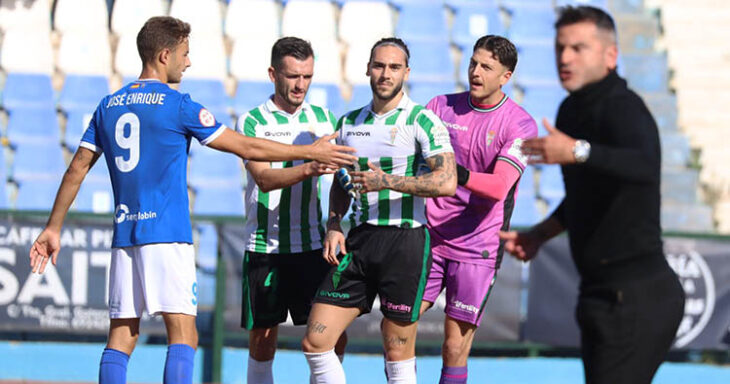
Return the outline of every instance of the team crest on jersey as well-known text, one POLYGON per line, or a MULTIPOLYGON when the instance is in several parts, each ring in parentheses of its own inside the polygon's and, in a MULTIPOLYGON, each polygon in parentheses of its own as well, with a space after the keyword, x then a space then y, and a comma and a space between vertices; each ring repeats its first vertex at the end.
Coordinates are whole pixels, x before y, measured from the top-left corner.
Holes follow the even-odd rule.
POLYGON ((495 136, 495 132, 493 131, 489 131, 487 135, 487 146, 489 147, 492 143, 493 141, 495 136))
POLYGON ((199 113, 199 119, 202 126, 207 127, 211 127, 215 125, 215 119, 213 115, 207 109, 203 108, 202 108, 199 113))
POLYGON ((393 145, 397 136, 398 131, 398 127, 396 126, 395 126, 390 129, 390 144, 393 145))

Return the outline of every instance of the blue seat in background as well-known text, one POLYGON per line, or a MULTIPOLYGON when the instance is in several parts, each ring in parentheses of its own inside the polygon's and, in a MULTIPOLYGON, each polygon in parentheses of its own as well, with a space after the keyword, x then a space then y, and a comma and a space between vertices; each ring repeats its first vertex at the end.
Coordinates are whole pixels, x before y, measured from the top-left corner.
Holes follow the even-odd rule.
MULTIPOLYGON (((346 112, 361 108, 368 105, 372 99, 372 91, 369 84, 362 84, 360 85, 354 85, 352 88, 351 97, 347 104, 346 112)), ((338 118, 342 116, 337 115, 338 118)))
POLYGON ((446 94, 450 94, 455 92, 455 83, 453 82, 434 83, 424 82, 409 82, 409 92, 408 94, 411 99, 420 104, 425 106, 431 99, 439 95, 446 94))
POLYGON ((66 166, 64 162, 61 147, 58 143, 25 143, 16 147, 13 163, 12 177, 16 180, 43 180, 60 181, 66 166))
POLYGON ((69 111, 67 114, 65 134, 63 141, 64 144, 70 151, 75 152, 79 145, 81 139, 93 116, 93 111, 69 111))
POLYGON ((240 189, 243 184, 242 169, 242 164, 240 159, 234 155, 203 147, 195 143, 191 150, 188 181, 191 186, 195 188, 206 186, 213 186, 236 187, 240 189))
POLYGON ((561 199, 564 197, 565 193, 561 168, 559 165, 550 164, 552 165, 541 165, 540 172, 539 194, 541 198, 547 199, 556 198, 561 199))
POLYGON ((197 236, 195 237, 198 248, 197 255, 198 264, 199 266, 212 271, 216 266, 217 260, 218 238, 216 229, 214 224, 210 223, 196 223, 194 226, 197 236))
POLYGON ((217 254, 218 240, 215 225, 208 223, 201 222, 194 224, 194 239, 197 245, 196 260, 196 264, 198 268, 198 305, 203 307, 215 305, 215 285, 216 284, 215 275, 217 263, 217 254))
POLYGON ((517 191, 518 198, 528 198, 533 199, 537 197, 537 193, 536 188, 534 170, 535 168, 532 166, 526 166, 519 180, 518 189, 518 193, 517 191))
POLYGON ((18 190, 14 208, 20 210, 51 210, 57 190, 61 182, 60 178, 53 180, 26 180, 18 182, 18 190))
POLYGON ((411 56, 409 63, 410 68, 409 81, 438 82, 443 82, 454 81, 455 70, 453 61, 451 57, 450 47, 448 42, 408 42, 411 56))
POLYGON ((273 83, 269 82, 238 81, 237 88, 233 101, 234 105, 234 109, 238 115, 244 114, 250 110, 265 102, 274 92, 274 88, 273 83))
POLYGON ((67 111, 83 111, 94 112, 102 98, 109 94, 109 88, 108 79, 104 76, 68 75, 65 78, 64 84, 60 94, 58 104, 61 109, 67 111))
POLYGON ((556 7, 569 6, 567 5, 574 6, 591 6, 599 8, 606 10, 608 9, 608 0, 556 0, 556 7))
POLYGON ((558 84, 553 85, 541 86, 535 86, 524 88, 524 97, 521 105, 535 120, 538 126, 538 135, 543 136, 547 134, 542 122, 542 118, 547 118, 550 123, 554 125, 559 107, 563 100, 567 95, 566 91, 562 89, 558 84))
POLYGON ((345 103, 338 85, 334 84, 311 84, 306 97, 307 102, 319 106, 328 108, 335 116, 339 116, 345 112, 345 103))
POLYGON ((642 93, 662 93, 668 91, 669 75, 666 53, 654 53, 652 54, 622 54, 622 62, 619 68, 622 68, 630 88, 642 93))
POLYGON ((4 209, 9 208, 8 196, 7 191, 7 173, 5 157, 5 147, 0 146, 0 209, 4 209))
MULTIPOLYGON (((219 121, 223 121, 223 117, 229 115, 229 109, 230 103, 222 82, 214 79, 183 79, 178 90, 182 93, 189 93, 192 100, 201 104, 212 113, 219 121)), ((226 121, 224 123, 228 124, 230 122, 226 121)))
POLYGON ((243 198, 243 188, 235 186, 219 186, 215 187, 201 187, 195 189, 195 197, 193 213, 197 215, 222 215, 241 216, 245 214, 243 198))
POLYGON ((15 73, 8 73, 2 95, 2 105, 5 109, 10 110, 21 108, 46 109, 51 109, 55 108, 54 92, 52 86, 50 76, 43 74, 15 73))
POLYGON ((550 3, 542 0, 532 3, 514 3, 513 7, 507 6, 511 15, 511 20, 509 28, 509 37, 512 42, 518 46, 525 43, 534 42, 544 42, 548 43, 552 42, 555 34, 554 27, 556 16, 554 9, 550 3))
POLYGON ((18 108, 9 111, 7 131, 6 135, 11 144, 15 145, 19 145, 31 143, 47 143, 59 145, 61 139, 57 115, 55 109, 51 108, 42 108, 34 109, 18 108))
POLYGON ((515 205, 510 222, 511 227, 528 227, 537 223, 541 220, 541 216, 538 210, 535 198, 525 197, 520 197, 519 195, 515 202, 515 205))
MULTIPOLYGON (((389 0, 388 2, 392 4, 397 8, 401 8, 405 6, 409 6, 422 4, 426 6, 443 5, 443 0, 389 0)), ((375 0, 378 1, 380 0, 375 0)))
POLYGON ((10 207, 7 194, 6 180, 3 178, 4 179, 0 179, 0 209, 9 209, 10 207))
POLYGON ((74 204, 74 210, 79 212, 100 213, 112 213, 114 210, 114 198, 110 180, 99 181, 95 180, 85 180, 82 184, 74 204))
POLYGON ((498 0, 445 0, 444 3, 448 6, 455 9, 455 8, 467 6, 468 7, 481 7, 492 8, 498 6, 498 0))
POLYGON ((447 26, 445 11, 443 3, 438 3, 430 4, 427 2, 418 2, 418 4, 404 4, 401 6, 397 24, 395 30, 395 35, 408 42, 419 41, 448 41, 449 32, 447 26))
POLYGON ((461 4, 454 5, 454 17, 452 31, 452 40, 466 52, 471 52, 474 44, 478 38, 488 34, 505 35, 504 27, 501 21, 498 6, 487 1, 485 5, 461 4))
POLYGON ((108 168, 104 157, 102 155, 89 171, 81 186, 74 204, 74 210, 82 212, 101 213, 110 213, 114 211, 114 197, 108 168))
POLYGON ((681 167, 685 167, 690 163, 691 155, 691 149, 687 138, 684 134, 677 132, 665 132, 660 130, 661 153, 662 157, 662 163, 664 166, 681 167))
POLYGON ((559 80, 556 65, 554 44, 536 43, 538 44, 523 44, 518 46, 518 62, 515 73, 515 76, 518 83, 525 86, 536 85, 545 85, 556 84, 559 80))

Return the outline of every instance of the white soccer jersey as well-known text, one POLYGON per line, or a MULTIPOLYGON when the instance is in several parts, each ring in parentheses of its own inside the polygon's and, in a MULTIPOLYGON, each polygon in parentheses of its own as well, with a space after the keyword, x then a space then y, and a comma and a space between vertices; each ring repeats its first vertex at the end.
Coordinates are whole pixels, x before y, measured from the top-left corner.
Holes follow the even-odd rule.
MULTIPOLYGON (((386 173, 404 176, 415 176, 426 158, 445 152, 453 152, 450 142, 448 132, 439 118, 429 110, 410 100, 405 94, 396 108, 383 115, 377 115, 372 110, 372 104, 348 113, 339 120, 337 127, 339 144, 350 146, 357 150, 358 162, 356 166, 359 170, 368 170, 367 162, 370 161, 386 173)), ((353 227, 366 222, 370 224, 383 226, 418 227, 426 223, 424 198, 391 190, 382 190, 363 194, 355 202, 350 220, 353 227)))
MULTIPOLYGON (((299 253, 321 248, 324 234, 320 201, 319 178, 313 177, 286 188, 265 192, 260 191, 251 175, 247 173, 247 184, 245 189, 246 211, 246 219, 245 232, 248 251, 264 253, 299 253)), ((236 130, 248 136, 273 140, 281 143, 303 145, 311 144, 322 136, 332 133, 336 122, 334 115, 327 109, 305 103, 292 115, 278 108, 272 100, 268 100, 239 118, 236 130)), ((276 169, 291 167, 304 163, 303 160, 282 162, 271 162, 271 168, 276 169)))

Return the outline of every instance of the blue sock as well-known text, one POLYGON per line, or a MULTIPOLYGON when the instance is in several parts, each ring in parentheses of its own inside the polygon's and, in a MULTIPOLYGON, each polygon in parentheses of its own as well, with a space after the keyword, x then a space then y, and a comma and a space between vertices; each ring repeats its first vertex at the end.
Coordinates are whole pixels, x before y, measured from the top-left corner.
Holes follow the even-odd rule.
POLYGON ((439 384, 467 384, 467 366, 459 367, 450 367, 444 366, 442 369, 439 384))
POLYGON ((127 364, 130 356, 125 353, 111 348, 105 348, 100 362, 99 377, 99 384, 125 384, 126 380, 127 364))
POLYGON ((193 373, 195 349, 185 344, 172 344, 168 346, 167 358, 165 365, 163 384, 191 384, 193 380, 193 373))

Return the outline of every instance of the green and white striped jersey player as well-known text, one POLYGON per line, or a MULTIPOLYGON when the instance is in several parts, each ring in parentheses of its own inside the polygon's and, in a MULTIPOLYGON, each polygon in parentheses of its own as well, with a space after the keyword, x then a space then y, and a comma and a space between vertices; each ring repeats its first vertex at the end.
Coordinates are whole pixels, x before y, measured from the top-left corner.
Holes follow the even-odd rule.
MULTIPOLYGON (((321 177, 314 175, 296 184, 279 189, 268 190, 265 186, 259 186, 248 171, 245 192, 246 223, 245 227, 246 251, 262 253, 298 253, 321 249, 324 235, 319 186, 321 177)), ((279 108, 270 97, 266 102, 253 109, 239 119, 236 130, 247 136, 263 138, 287 144, 299 144, 312 143, 321 137, 333 133, 336 122, 334 115, 327 109, 304 102, 298 110, 291 115, 279 108)), ((270 162, 271 169, 293 168, 305 161, 270 162)))
MULTIPOLYGON (((409 99, 405 93, 396 108, 382 115, 375 114, 372 109, 372 104, 348 113, 338 121, 336 129, 338 133, 337 142, 357 149, 358 163, 354 165, 355 171, 369 171, 368 162, 388 174, 400 176, 416 176, 420 169, 428 168, 424 159, 443 153, 453 153, 448 132, 439 118, 429 110, 409 99)), ((363 223, 379 226, 395 226, 403 228, 415 228, 426 224, 425 209, 425 197, 390 189, 382 189, 376 192, 361 193, 355 201, 350 219, 351 229, 363 223)))

